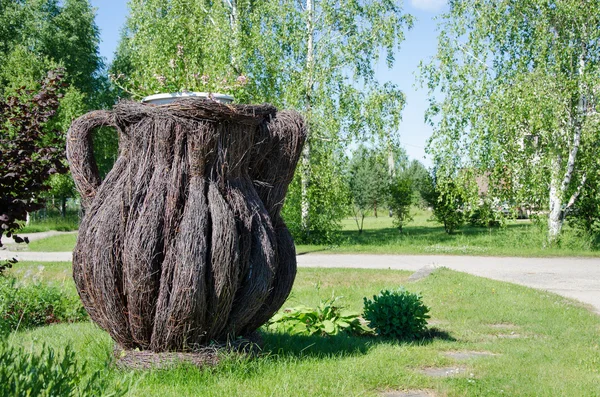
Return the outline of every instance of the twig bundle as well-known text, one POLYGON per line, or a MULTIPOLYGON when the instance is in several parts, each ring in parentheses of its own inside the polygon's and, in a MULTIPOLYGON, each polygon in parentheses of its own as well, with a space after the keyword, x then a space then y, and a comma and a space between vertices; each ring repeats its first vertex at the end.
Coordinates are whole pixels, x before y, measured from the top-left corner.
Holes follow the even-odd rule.
POLYGON ((212 340, 225 341, 237 336, 250 334, 270 318, 282 305, 290 292, 296 273, 295 249, 291 236, 280 216, 280 211, 306 136, 303 120, 298 113, 289 111, 277 112, 273 106, 234 106, 203 99, 183 99, 168 105, 154 106, 122 101, 111 111, 90 112, 75 121, 68 132, 67 153, 72 173, 81 196, 85 211, 73 257, 74 278, 83 303, 92 318, 124 348, 150 349, 156 352, 192 350, 212 340), (92 150, 92 130, 100 126, 115 126, 120 135, 119 156, 111 171, 101 183, 92 150))

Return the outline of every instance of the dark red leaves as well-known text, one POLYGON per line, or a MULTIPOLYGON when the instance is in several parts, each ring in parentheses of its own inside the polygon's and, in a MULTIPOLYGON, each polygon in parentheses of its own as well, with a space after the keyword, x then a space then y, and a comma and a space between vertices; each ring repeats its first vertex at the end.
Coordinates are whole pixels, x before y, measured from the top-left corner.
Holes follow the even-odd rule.
POLYGON ((42 82, 40 90, 36 93, 22 87, 15 96, 0 99, 0 245, 2 234, 12 235, 16 242, 25 242, 29 240, 14 236, 14 231, 19 228, 19 221, 25 221, 28 212, 32 212, 43 207, 43 201, 40 197, 40 193, 49 189, 47 180, 51 174, 67 172, 63 152, 60 148, 64 148, 64 136, 61 131, 51 128, 47 123, 57 112, 59 105, 59 99, 62 95, 61 91, 64 86, 62 70, 58 69, 49 72, 42 82))

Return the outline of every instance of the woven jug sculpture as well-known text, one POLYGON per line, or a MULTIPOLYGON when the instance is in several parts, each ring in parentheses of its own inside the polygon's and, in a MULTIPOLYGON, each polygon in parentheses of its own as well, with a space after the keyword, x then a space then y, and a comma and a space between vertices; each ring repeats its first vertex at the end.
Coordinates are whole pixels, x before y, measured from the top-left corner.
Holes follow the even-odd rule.
POLYGON ((292 287, 296 272, 294 241, 279 214, 306 137, 302 116, 292 111, 278 111, 272 106, 226 105, 207 99, 183 99, 167 105, 155 106, 125 101, 118 104, 110 111, 93 111, 74 121, 67 136, 67 156, 85 213, 73 255, 73 274, 80 297, 91 318, 124 348, 161 351, 186 351, 213 340, 221 341, 251 333, 267 321, 284 303, 292 287), (101 126, 115 127, 119 134, 119 156, 106 178, 101 182, 92 149, 92 131, 101 126))

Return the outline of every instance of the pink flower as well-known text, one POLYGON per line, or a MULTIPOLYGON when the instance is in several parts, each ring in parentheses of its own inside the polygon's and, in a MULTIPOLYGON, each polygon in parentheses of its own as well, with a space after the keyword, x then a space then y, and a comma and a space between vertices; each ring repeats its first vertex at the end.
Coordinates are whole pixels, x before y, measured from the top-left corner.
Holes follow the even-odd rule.
POLYGON ((203 84, 207 84, 209 80, 209 76, 207 75, 202 75, 200 78, 203 84))
POLYGON ((244 86, 248 83, 248 78, 246 76, 242 75, 241 75, 237 77, 236 81, 239 85, 244 86))

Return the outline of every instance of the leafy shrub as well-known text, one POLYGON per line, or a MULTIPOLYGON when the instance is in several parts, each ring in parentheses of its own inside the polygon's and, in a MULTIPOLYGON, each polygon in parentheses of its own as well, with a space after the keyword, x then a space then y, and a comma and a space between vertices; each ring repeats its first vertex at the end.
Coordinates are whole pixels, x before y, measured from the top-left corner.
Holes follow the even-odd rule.
POLYGON ((469 213, 469 225, 477 227, 487 227, 485 228, 500 227, 505 225, 506 218, 501 208, 499 208, 488 201, 486 201, 480 205, 469 213))
POLYGON ((361 322, 359 313, 346 310, 341 306, 337 305, 337 301, 342 297, 333 297, 326 300, 322 300, 316 308, 311 308, 305 305, 301 305, 291 308, 287 308, 273 316, 266 326, 271 330, 289 333, 293 335, 335 335, 344 332, 356 335, 372 334, 373 330, 361 322))
POLYGON ((40 193, 49 190, 48 179, 51 175, 67 172, 63 151, 59 149, 64 147, 64 136, 58 128, 52 128, 50 121, 56 114, 64 85, 62 81, 64 77, 63 70, 50 71, 42 82, 39 92, 35 93, 21 88, 15 96, 0 99, 0 153, 2 153, 0 164, 0 247, 2 236, 6 233, 8 238, 21 227, 19 221, 25 221, 28 212, 32 212, 43 207, 45 201, 40 193))
POLYGON ((13 330, 46 325, 53 323, 84 321, 88 316, 77 295, 57 286, 45 284, 39 281, 26 284, 19 282, 12 276, 0 276, 0 329, 13 330))
POLYGON ((17 397, 26 396, 63 396, 67 397, 74 396, 84 397, 89 396, 124 396, 128 390, 124 383, 118 384, 114 387, 109 387, 107 380, 101 377, 99 372, 88 374, 85 364, 79 366, 75 358, 75 352, 67 345, 63 354, 59 355, 51 348, 43 346, 40 353, 26 352, 22 347, 18 348, 8 345, 6 341, 0 341, 0 395, 17 397))
POLYGON ((382 290, 379 295, 373 297, 373 301, 364 297, 364 318, 369 322, 369 326, 376 330, 377 334, 381 336, 407 340, 419 338, 426 329, 429 309, 423 303, 420 295, 408 292, 402 288, 396 291, 382 290))

